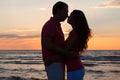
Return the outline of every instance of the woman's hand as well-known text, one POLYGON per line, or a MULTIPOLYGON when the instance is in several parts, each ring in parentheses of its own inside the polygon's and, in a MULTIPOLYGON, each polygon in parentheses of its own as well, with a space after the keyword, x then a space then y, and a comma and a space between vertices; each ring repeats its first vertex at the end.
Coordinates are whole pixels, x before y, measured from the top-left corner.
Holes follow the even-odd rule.
POLYGON ((78 54, 78 52, 74 52, 72 51, 67 54, 65 54, 65 56, 67 59, 71 59, 76 57, 78 54))

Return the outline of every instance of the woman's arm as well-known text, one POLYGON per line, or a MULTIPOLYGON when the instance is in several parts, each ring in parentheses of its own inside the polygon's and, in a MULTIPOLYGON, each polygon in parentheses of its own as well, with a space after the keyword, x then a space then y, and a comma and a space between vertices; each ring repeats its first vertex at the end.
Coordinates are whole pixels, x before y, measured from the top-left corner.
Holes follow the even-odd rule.
POLYGON ((66 41, 66 44, 65 49, 72 52, 72 53, 64 55, 68 58, 74 58, 76 56, 77 52, 74 51, 76 40, 76 36, 70 34, 66 41))
POLYGON ((68 37, 66 41, 66 44, 65 49, 68 50, 73 50, 74 45, 76 41, 76 40, 75 36, 72 36, 72 35, 68 37))

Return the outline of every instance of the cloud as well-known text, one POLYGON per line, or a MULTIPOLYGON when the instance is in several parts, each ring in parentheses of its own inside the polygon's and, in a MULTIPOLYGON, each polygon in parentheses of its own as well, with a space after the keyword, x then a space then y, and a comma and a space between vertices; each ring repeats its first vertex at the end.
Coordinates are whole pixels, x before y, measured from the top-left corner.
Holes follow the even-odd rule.
POLYGON ((0 34, 0 38, 37 38, 41 36, 39 35, 23 35, 11 34, 0 34))
POLYGON ((120 0, 110 0, 108 1, 103 3, 96 7, 97 8, 120 8, 120 0))

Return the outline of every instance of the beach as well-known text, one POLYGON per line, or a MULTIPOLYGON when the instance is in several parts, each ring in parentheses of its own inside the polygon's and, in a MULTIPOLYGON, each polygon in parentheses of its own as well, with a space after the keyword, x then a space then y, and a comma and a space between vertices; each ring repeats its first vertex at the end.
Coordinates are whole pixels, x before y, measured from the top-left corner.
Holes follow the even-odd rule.
MULTIPOLYGON (((0 80, 47 80, 47 78, 43 63, 42 58, 42 56, 41 51, 37 50, 1 50, 0 53, 0 80)), ((84 80, 120 80, 120 61, 120 50, 88 50, 79 58, 81 58, 83 63, 84 63, 86 72, 85 75, 84 80)), ((66 75, 67 77, 67 74, 66 75)))

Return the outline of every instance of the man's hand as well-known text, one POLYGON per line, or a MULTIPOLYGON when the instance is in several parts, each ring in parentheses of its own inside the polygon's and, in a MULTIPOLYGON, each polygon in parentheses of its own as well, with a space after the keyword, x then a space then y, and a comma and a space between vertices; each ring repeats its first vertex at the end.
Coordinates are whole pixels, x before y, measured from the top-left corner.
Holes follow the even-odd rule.
POLYGON ((56 55, 52 56, 46 59, 48 60, 45 61, 45 65, 50 65, 51 64, 61 57, 61 55, 56 55))

